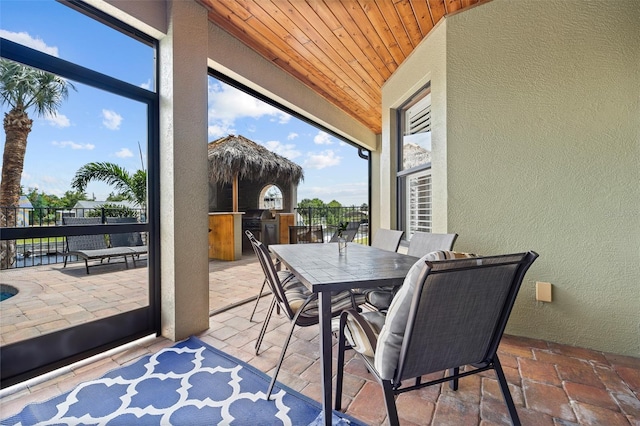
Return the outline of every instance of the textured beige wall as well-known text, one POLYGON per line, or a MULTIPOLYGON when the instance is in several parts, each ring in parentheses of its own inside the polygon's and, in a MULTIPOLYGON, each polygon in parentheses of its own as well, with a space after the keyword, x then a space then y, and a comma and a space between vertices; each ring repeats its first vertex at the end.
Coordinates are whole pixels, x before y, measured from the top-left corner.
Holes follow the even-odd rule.
POLYGON ((506 332, 623 354, 640 356, 640 29, 640 3, 633 0, 606 1, 606 7, 593 7, 582 1, 497 0, 450 18, 447 33, 448 166, 449 229, 459 233, 458 249, 490 253, 533 249, 541 255, 525 281, 506 332), (554 302, 547 304, 535 301, 535 280, 554 283, 554 302))
MULTIPOLYGON (((446 170, 447 231, 460 233, 455 249, 490 254, 533 249, 541 256, 528 273, 506 332, 622 354, 640 356, 640 30, 640 3, 632 0, 609 1, 606 7, 593 7, 581 1, 496 0, 446 19, 446 63, 435 66, 427 53, 434 39, 424 42, 411 58, 413 69, 421 62, 426 71, 446 67, 446 106, 439 95, 434 101, 434 112, 446 108, 446 151, 434 159, 434 169, 446 170), (547 304, 535 301, 535 280, 554 283, 554 302, 547 304)), ((384 89, 394 88, 393 94, 401 97, 406 86, 394 80, 417 70, 404 70, 405 64, 384 89)))

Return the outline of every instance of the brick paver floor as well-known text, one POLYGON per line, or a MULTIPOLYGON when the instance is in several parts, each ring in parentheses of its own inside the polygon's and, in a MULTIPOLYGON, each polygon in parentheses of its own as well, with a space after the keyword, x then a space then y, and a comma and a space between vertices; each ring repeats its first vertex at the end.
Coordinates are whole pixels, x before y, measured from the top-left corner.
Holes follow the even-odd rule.
MULTIPOLYGON (((519 337, 505 336, 501 342, 499 354, 521 420, 524 425, 640 425, 640 359, 519 337)), ((402 425, 490 425, 509 424, 509 418, 493 371, 461 379, 459 390, 454 392, 445 384, 403 394, 397 400, 402 425)), ((209 329, 196 337, 268 373, 275 367, 289 324, 287 320, 274 313, 259 356, 254 355, 254 344, 269 303, 269 297, 263 297, 253 322, 248 319, 253 306, 252 302, 219 312, 211 317, 209 329)), ((161 337, 149 337, 119 350, 114 350, 30 382, 0 391, 0 419, 16 413, 26 404, 45 400, 70 390, 80 382, 99 377, 106 372, 175 343, 161 337)), ((278 380, 286 385, 316 400, 320 401, 318 331, 316 326, 296 329, 278 380)), ((343 407, 350 414, 371 425, 386 425, 386 415, 381 390, 357 357, 349 356, 345 371, 343 407)), ((256 263, 246 259, 238 263, 232 262, 211 266, 211 277, 222 271, 219 278, 211 278, 229 286, 221 292, 226 294, 246 280, 254 282, 244 294, 240 291, 233 295, 235 302, 255 297, 263 278, 256 263)), ((212 298, 217 297, 212 289, 212 298)))

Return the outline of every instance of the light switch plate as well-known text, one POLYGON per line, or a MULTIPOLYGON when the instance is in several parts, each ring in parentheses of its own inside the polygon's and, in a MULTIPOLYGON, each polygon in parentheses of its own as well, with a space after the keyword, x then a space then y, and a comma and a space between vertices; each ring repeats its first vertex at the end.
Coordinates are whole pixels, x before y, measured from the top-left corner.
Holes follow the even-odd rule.
POLYGON ((552 302, 552 284, 547 282, 536 282, 536 300, 544 302, 552 302))

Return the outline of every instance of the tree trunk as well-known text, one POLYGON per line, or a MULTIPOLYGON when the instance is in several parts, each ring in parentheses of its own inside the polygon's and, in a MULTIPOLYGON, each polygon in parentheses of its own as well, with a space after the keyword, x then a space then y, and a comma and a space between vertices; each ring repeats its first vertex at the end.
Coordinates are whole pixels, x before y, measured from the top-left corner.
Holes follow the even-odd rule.
MULTIPOLYGON (((19 105, 13 108, 10 112, 5 114, 3 123, 6 136, 2 167, 2 179, 0 183, 0 227, 16 227, 16 212, 19 204, 21 176, 22 174, 27 143, 27 137, 31 130, 33 122, 19 105)), ((15 240, 1 240, 0 245, 0 269, 8 269, 15 261, 15 240)))

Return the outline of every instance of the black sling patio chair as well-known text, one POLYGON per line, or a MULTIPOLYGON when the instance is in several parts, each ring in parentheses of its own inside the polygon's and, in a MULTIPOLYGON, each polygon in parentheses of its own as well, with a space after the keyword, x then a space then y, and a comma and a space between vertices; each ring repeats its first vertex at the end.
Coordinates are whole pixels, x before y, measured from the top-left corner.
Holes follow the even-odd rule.
POLYGON ((441 250, 452 250, 454 244, 459 234, 453 233, 449 234, 425 232, 418 231, 413 233, 409 242, 407 254, 412 256, 419 257, 434 251, 441 250))
POLYGON ((322 225, 299 225, 293 226, 289 226, 289 240, 290 244, 322 243, 324 242, 324 231, 322 225))
MULTIPOLYGON (((306 327, 319 324, 318 297, 299 281, 290 281, 284 285, 281 281, 268 249, 260 242, 254 239, 252 244, 265 274, 266 280, 274 296, 255 345, 256 355, 258 355, 260 347, 268 326, 274 308, 278 306, 291 323, 291 328, 282 346, 282 351, 265 398, 269 399, 272 392, 286 353, 287 348, 292 336, 295 326, 306 327)), ((338 317, 343 310, 351 308, 356 309, 358 301, 348 290, 331 295, 331 312, 333 317, 338 317)), ((360 303, 364 302, 363 298, 360 303)))
POLYGON ((335 410, 341 409, 341 400, 345 350, 353 348, 361 355, 368 369, 382 386, 390 425, 399 425, 395 398, 397 394, 448 381, 453 390, 457 390, 459 379, 491 369, 495 371, 513 425, 521 424, 496 352, 525 274, 538 255, 534 252, 516 254, 437 261, 420 260, 411 268, 400 290, 395 296, 386 316, 378 311, 361 314, 354 310, 342 312, 339 323, 335 410), (448 376, 422 383, 421 376, 440 371, 450 371, 448 376), (464 372, 460 372, 461 366, 466 366, 464 372), (411 381, 407 386, 402 381, 411 381))
MULTIPOLYGON (((447 258, 447 253, 453 253, 451 251, 458 235, 454 233, 448 234, 420 232, 418 231, 413 234, 410 239, 407 254, 408 255, 420 258, 426 254, 439 251, 443 258, 447 258)), ((378 310, 385 311, 389 306, 393 297, 400 287, 378 287, 380 288, 367 289, 364 291, 367 302, 378 310)), ((452 254, 452 258, 458 254, 452 254)), ((440 260, 435 258, 433 260, 440 260)))
MULTIPOLYGON (((292 273, 288 271, 284 270, 280 270, 276 267, 278 276, 282 284, 286 284, 291 280, 297 281, 292 273)), ((261 298, 264 294, 263 293, 265 287, 267 283, 267 279, 265 275, 265 278, 258 293, 252 312, 250 316, 249 321, 253 321, 254 316, 261 298)), ((254 243, 258 241, 257 240, 252 232, 248 230, 245 230, 245 235, 249 240, 256 255, 259 260, 259 256, 256 251, 254 243)), ((279 263, 280 262, 276 261, 276 266, 279 267, 279 263)), ((278 314, 280 311, 279 306, 277 310, 278 314)))
POLYGON ((389 251, 397 251, 400 244, 401 239, 405 231, 398 230, 386 229, 382 228, 377 230, 372 239, 371 246, 374 247, 389 251))
POLYGON ((355 238, 359 229, 360 222, 346 222, 346 229, 342 230, 336 230, 332 236, 329 242, 333 243, 338 242, 340 237, 344 238, 348 242, 352 242, 355 238))

